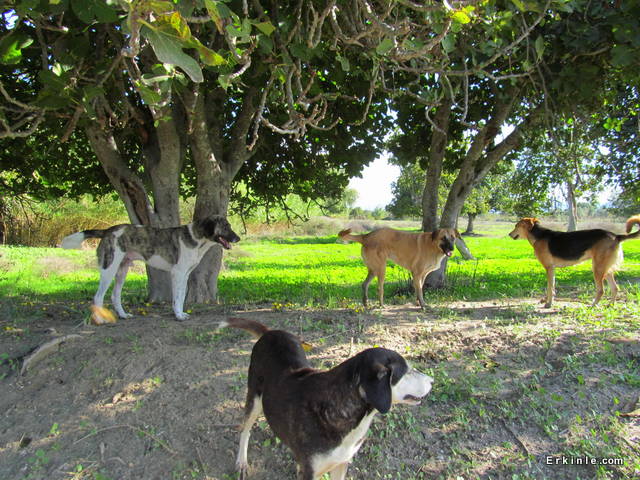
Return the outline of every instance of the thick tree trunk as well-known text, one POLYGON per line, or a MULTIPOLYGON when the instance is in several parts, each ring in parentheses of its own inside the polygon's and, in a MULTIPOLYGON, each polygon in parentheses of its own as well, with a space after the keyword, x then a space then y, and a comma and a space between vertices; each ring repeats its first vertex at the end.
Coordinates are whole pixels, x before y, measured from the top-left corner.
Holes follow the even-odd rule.
MULTIPOLYGON (((451 187, 440 221, 440 228, 455 228, 464 203, 473 189, 495 165, 509 152, 518 146, 521 136, 520 131, 524 123, 530 122, 533 115, 515 129, 498 144, 487 150, 493 143, 512 108, 516 97, 515 92, 513 94, 505 95, 506 101, 496 105, 494 113, 487 124, 477 132, 463 161, 458 174, 451 187)), ((439 288, 444 287, 446 267, 447 263, 445 258, 440 269, 431 273, 424 282, 428 288, 439 288)), ((463 241, 459 240, 456 244, 465 257, 473 258, 463 241)))
POLYGON ((474 233, 474 221, 476 217, 476 214, 467 213, 467 225, 466 229, 465 234, 470 234, 474 233))
MULTIPOLYGON (((223 126, 220 122, 220 118, 214 114, 216 105, 220 104, 219 91, 210 92, 206 95, 198 90, 186 94, 185 99, 191 110, 189 137, 192 154, 197 172, 197 192, 194 219, 201 219, 214 214, 226 216, 228 211, 231 183, 243 163, 250 156, 246 144, 246 138, 255 109, 254 101, 258 91, 254 89, 247 89, 242 107, 231 131, 231 141, 227 148, 226 155, 223 146, 222 136, 223 126)), ((216 245, 209 250, 190 277, 187 298, 189 302, 201 303, 216 302, 218 298, 217 283, 222 264, 223 254, 222 248, 216 245)))
POLYGON ((452 103, 451 99, 445 99, 438 107, 433 121, 437 128, 433 128, 431 143, 429 151, 429 163, 427 167, 425 179, 425 184, 422 197, 422 210, 423 214, 422 229, 425 232, 434 231, 437 227, 438 205, 438 189, 441 179, 442 167, 447 144, 448 135, 447 134, 449 126, 452 103))
POLYGON ((149 225, 154 214, 143 183, 126 165, 121 156, 116 142, 111 132, 96 122, 90 122, 84 127, 88 139, 108 178, 124 204, 132 224, 149 225))
POLYGON ((577 230, 578 211, 577 204, 577 199, 575 193, 575 187, 569 179, 566 183, 567 187, 568 216, 568 231, 573 231, 577 230))
MULTIPOLYGON (((85 129, 92 147, 111 182, 124 204, 132 224, 146 225, 162 228, 177 226, 180 224, 179 211, 179 177, 182 166, 180 151, 175 144, 180 142, 174 124, 170 116, 168 120, 161 122, 153 135, 152 146, 144 150, 146 167, 153 189, 154 205, 151 204, 149 196, 143 183, 127 166, 122 157, 115 139, 97 122, 89 123, 85 129)), ((172 293, 169 274, 163 271, 147 267, 147 279, 148 301, 171 301, 172 293)))
MULTIPOLYGON (((184 162, 184 140, 180 133, 184 128, 184 114, 181 108, 168 108, 164 111, 159 113, 163 118, 152 131, 148 145, 143 149, 145 161, 145 165, 152 187, 154 210, 151 225, 160 228, 166 228, 175 227, 181 224, 179 205, 180 196, 179 189, 180 175, 184 162)), ((171 302, 173 295, 170 276, 169 272, 146 266, 147 277, 148 301, 153 302, 171 302)))

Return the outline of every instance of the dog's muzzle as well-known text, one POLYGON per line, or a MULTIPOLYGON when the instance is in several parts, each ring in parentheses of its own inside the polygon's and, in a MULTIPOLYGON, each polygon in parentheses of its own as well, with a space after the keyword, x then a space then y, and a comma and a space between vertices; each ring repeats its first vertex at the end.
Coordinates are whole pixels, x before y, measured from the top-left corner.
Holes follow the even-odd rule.
POLYGON ((446 257, 451 257, 453 254, 454 250, 453 245, 441 245, 440 247, 442 251, 446 257))
POLYGON ((223 248, 228 250, 231 249, 231 243, 236 243, 241 239, 236 235, 237 236, 230 238, 232 239, 228 239, 220 235, 215 237, 215 241, 220 244, 223 248))
POLYGON ((412 405, 419 405, 423 399, 431 390, 433 382, 433 378, 414 369, 410 369, 393 388, 393 399, 394 403, 402 403, 412 405))

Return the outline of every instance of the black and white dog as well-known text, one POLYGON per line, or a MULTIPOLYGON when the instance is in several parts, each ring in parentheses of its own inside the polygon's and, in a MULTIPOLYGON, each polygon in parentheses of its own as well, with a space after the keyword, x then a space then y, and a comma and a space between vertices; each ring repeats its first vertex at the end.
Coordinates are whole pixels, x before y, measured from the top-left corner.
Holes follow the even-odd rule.
POLYGON ((332 480, 344 480, 349 463, 362 444, 376 412, 387 413, 395 402, 416 405, 430 392, 433 379, 409 367, 403 357, 394 351, 381 348, 371 348, 363 351, 328 371, 319 371, 310 367, 299 338, 285 331, 273 330, 256 321, 238 318, 230 318, 219 325, 244 329, 259 338, 252 350, 248 376, 248 388, 236 466, 242 480, 246 478, 248 468, 247 453, 250 430, 259 415, 263 412, 272 430, 291 450, 299 467, 300 479, 305 480, 316 480, 329 471, 332 480))
POLYGON ((123 224, 103 230, 87 230, 75 233, 64 238, 61 246, 68 249, 79 248, 83 240, 90 238, 101 238, 97 251, 100 274, 100 283, 94 298, 94 306, 102 307, 105 294, 114 278, 115 282, 111 298, 114 309, 120 318, 127 318, 132 316, 125 312, 121 303, 121 292, 130 264, 136 260, 141 260, 154 268, 170 272, 172 288, 173 310, 177 320, 185 320, 189 317, 183 310, 189 275, 209 249, 217 243, 225 249, 231 249, 231 243, 241 240, 224 217, 215 215, 203 220, 172 228, 157 228, 146 226, 123 224))

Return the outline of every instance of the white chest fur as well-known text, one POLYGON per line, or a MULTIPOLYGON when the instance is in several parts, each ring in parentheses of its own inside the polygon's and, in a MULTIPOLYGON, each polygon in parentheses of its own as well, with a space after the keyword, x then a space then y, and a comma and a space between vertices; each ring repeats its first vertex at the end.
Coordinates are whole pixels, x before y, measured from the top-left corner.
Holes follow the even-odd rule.
POLYGON ((312 463, 315 474, 319 476, 327 472, 332 470, 339 465, 350 461, 357 452, 362 444, 367 433, 376 411, 374 410, 361 420, 359 424, 352 431, 347 434, 339 445, 330 451, 315 455, 312 459, 312 463))

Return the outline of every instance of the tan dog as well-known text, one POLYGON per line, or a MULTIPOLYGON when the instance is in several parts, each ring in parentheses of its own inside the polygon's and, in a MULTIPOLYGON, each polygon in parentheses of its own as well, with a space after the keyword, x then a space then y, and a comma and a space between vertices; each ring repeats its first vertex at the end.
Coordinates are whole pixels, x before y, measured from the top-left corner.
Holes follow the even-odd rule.
POLYGON ((425 308, 422 289, 424 280, 429 273, 439 268, 443 259, 452 255, 456 238, 461 238, 456 229, 439 229, 433 232, 425 232, 417 233, 400 231, 389 228, 382 228, 366 234, 360 235, 352 235, 350 229, 339 232, 338 237, 344 243, 354 241, 362 244, 361 254, 364 262, 368 269, 368 274, 362 285, 363 293, 363 305, 367 307, 368 297, 368 288, 373 278, 378 277, 378 295, 381 307, 383 305, 384 283, 386 264, 387 259, 391 259, 395 263, 409 270, 412 274, 414 288, 421 308, 425 308))
MULTIPOLYGON (((600 300, 604 291, 604 279, 606 279, 611 290, 612 302, 616 299, 618 288, 614 278, 614 272, 622 261, 622 250, 620 246, 621 242, 638 237, 640 230, 628 235, 618 235, 606 230, 599 229, 579 230, 571 232, 555 231, 539 226, 539 221, 535 218, 522 218, 516 225, 514 229, 509 235, 514 239, 524 238, 528 240, 533 247, 536 257, 547 271, 547 287, 545 308, 551 308, 555 294, 555 268, 575 265, 591 259, 596 289, 596 294, 592 305, 596 305, 600 300)), ((640 214, 628 219, 626 223, 626 232, 630 232, 634 224, 640 224, 640 214)))

